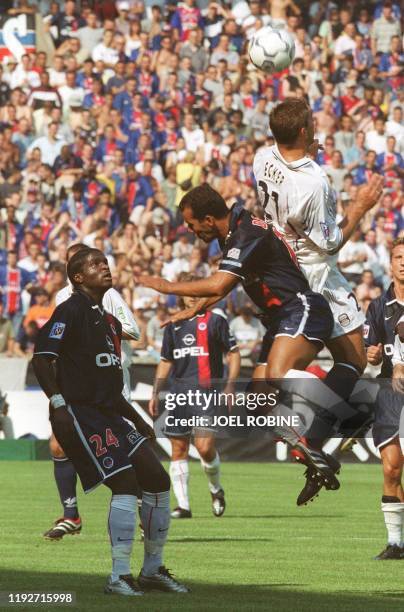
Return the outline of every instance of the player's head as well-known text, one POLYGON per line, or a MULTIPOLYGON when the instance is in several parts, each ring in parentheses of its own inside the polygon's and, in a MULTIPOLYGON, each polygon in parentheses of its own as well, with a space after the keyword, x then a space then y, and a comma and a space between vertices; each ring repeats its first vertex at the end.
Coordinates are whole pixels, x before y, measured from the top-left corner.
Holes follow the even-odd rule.
POLYGON ((112 285, 112 278, 107 259, 103 253, 97 249, 89 248, 84 249, 80 249, 76 254, 71 257, 67 265, 67 271, 68 277, 74 288, 95 291, 107 291, 112 285))
POLYGON ((404 235, 394 240, 392 245, 391 256, 391 272, 393 281, 400 283, 404 283, 404 235))
POLYGON ((184 219, 191 231, 195 233, 199 238, 206 242, 210 242, 217 238, 221 235, 219 228, 225 219, 229 216, 229 210, 222 196, 214 189, 205 183, 189 191, 182 199, 179 205, 181 211, 184 219))
POLYGON ((306 147, 312 143, 314 138, 314 126, 312 113, 310 108, 304 99, 292 98, 286 98, 283 102, 275 106, 270 114, 270 128, 277 144, 279 144, 287 148, 293 148, 306 147))
POLYGON ((76 243, 68 247, 68 248, 66 252, 66 258, 67 264, 73 256, 81 250, 89 249, 90 247, 82 243, 76 243))
MULTIPOLYGON (((179 309, 190 308, 196 305, 200 298, 196 297, 180 297, 178 300, 179 309)), ((197 276, 187 272, 181 272, 178 276, 178 282, 192 282, 198 280, 197 276)))

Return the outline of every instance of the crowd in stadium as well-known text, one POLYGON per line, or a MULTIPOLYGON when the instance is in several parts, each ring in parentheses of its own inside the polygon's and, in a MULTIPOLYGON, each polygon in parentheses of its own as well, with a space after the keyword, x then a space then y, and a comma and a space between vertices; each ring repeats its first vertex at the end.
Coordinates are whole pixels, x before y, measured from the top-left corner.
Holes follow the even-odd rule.
MULTIPOLYGON (((276 102, 290 96, 305 98, 314 112, 317 139, 324 145, 317 158, 336 190, 340 214, 375 171, 385 175, 385 189, 380 204, 363 220, 360 228, 339 254, 339 265, 350 282, 363 309, 389 285, 389 249, 393 240, 403 233, 404 103, 401 15, 399 2, 278 0, 218 2, 186 0, 182 3, 167 1, 105 1, 57 2, 23 0, 1 2, 0 15, 39 14, 55 52, 36 51, 18 58, 6 55, 0 67, 0 281, 2 296, 0 311, 0 351, 11 356, 30 355, 39 329, 53 312, 55 293, 66 284, 65 264, 66 248, 74 241, 101 249, 108 255, 114 284, 131 307, 142 330, 142 337, 133 347, 157 357, 163 334, 159 324, 176 306, 176 299, 136 285, 136 276, 142 273, 160 275, 172 281, 183 271, 205 276, 215 269, 221 253, 217 244, 203 245, 185 227, 176 207, 185 193, 206 180, 222 194, 229 206, 237 200, 261 217, 252 170, 253 157, 260 145, 273 143, 267 119, 276 102), (259 71, 248 61, 248 41, 256 30, 267 24, 287 29, 295 38, 296 52, 291 68, 271 76, 259 71)), ((236 290, 224 305, 245 356, 255 352, 262 332, 242 291, 236 290)))

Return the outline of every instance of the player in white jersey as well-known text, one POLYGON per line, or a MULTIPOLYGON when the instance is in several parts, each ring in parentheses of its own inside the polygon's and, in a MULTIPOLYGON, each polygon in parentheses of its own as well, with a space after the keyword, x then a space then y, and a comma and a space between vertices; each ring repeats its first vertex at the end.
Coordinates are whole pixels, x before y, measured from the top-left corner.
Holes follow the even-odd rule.
MULTIPOLYGON (((50 440, 50 450, 54 465, 54 474, 64 513, 63 517, 57 520, 54 526, 44 534, 45 539, 58 540, 68 534, 73 535, 81 532, 82 524, 77 505, 76 485, 77 477, 75 469, 72 463, 65 455, 52 432, 50 440)), ((111 288, 104 294, 103 303, 104 310, 118 319, 122 325, 122 338, 128 340, 138 340, 140 336, 140 330, 129 308, 121 296, 115 289, 111 288)), ((125 350, 123 341, 122 346, 122 364, 124 383, 123 395, 130 402, 130 366, 129 351, 125 350)), ((67 300, 73 292, 72 286, 68 284, 55 295, 56 306, 67 300)), ((67 250, 67 261, 80 250, 89 248, 83 244, 74 244, 67 250)))
MULTIPOLYGON (((311 111, 304 99, 288 98, 273 109, 270 115, 270 126, 276 145, 269 147, 262 147, 256 154, 253 167, 260 201, 268 219, 285 238, 295 253, 299 264, 313 291, 321 293, 329 303, 334 316, 334 331, 327 345, 334 359, 334 366, 328 374, 325 383, 345 401, 349 398, 358 378, 366 366, 366 355, 362 326, 364 318, 350 286, 337 267, 337 253, 348 240, 365 214, 377 203, 383 191, 383 178, 374 174, 368 184, 359 190, 357 198, 346 210, 344 219, 338 224, 336 220, 336 198, 326 174, 310 156, 317 154, 318 144, 314 139, 314 125, 311 111)), ((322 405, 321 411, 327 426, 313 438, 313 432, 308 429, 307 438, 312 445, 319 447, 328 436, 337 420, 335 414, 328 413, 322 405)), ((346 428, 356 427, 355 421, 351 419, 346 428)))

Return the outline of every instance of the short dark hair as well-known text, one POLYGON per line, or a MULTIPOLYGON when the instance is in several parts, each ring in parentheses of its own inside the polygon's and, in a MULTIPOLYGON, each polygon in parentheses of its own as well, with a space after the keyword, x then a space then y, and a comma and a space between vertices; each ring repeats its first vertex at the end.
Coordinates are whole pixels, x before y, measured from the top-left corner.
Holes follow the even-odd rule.
POLYGON ((222 196, 214 189, 206 183, 192 189, 182 197, 178 208, 182 211, 187 207, 191 208, 193 216, 198 220, 202 220, 208 215, 210 215, 217 219, 221 219, 227 216, 229 212, 229 210, 222 196))
POLYGON ((82 250, 85 250, 91 248, 86 245, 87 244, 81 243, 76 243, 68 247, 66 254, 68 259, 72 258, 75 254, 82 250))
POLYGON ((281 144, 287 145, 291 145, 295 143, 299 136, 301 129, 308 126, 310 114, 310 109, 305 100, 294 98, 286 98, 283 102, 274 107, 270 114, 270 118, 269 123, 271 131, 276 141, 281 144))
POLYGON ((74 280, 74 276, 78 273, 82 271, 84 265, 90 255, 96 253, 100 253, 99 249, 91 248, 86 247, 79 250, 72 256, 67 265, 67 274, 69 279, 73 286, 75 286, 74 280))

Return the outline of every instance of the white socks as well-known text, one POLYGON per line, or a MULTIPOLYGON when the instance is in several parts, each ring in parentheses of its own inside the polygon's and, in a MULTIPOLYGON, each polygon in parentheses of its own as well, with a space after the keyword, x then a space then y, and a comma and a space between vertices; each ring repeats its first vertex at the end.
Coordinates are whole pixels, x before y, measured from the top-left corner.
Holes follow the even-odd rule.
POLYGON ((120 575, 127 575, 131 573, 130 568, 130 562, 133 544, 135 529, 137 501, 137 497, 132 495, 113 495, 111 499, 110 510, 108 521, 108 528, 111 542, 112 562, 112 581, 117 581, 120 575))
POLYGON ((143 491, 141 513, 142 524, 144 529, 144 558, 142 574, 146 576, 150 576, 158 572, 159 568, 163 565, 162 555, 164 546, 167 538, 170 520, 170 491, 154 493, 143 491))
POLYGON ((381 508, 384 515, 384 519, 388 535, 388 544, 400 546, 403 540, 402 530, 403 526, 404 510, 404 503, 400 502, 392 503, 381 502, 381 508))
POLYGON ((174 493, 179 507, 186 510, 190 510, 189 496, 188 494, 189 472, 189 467, 188 460, 178 460, 174 461, 171 461, 169 471, 174 493))
POLYGON ((201 459, 201 465, 207 476, 210 492, 215 494, 222 488, 220 482, 220 458, 218 452, 212 461, 208 463, 201 459))

